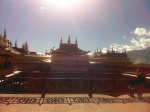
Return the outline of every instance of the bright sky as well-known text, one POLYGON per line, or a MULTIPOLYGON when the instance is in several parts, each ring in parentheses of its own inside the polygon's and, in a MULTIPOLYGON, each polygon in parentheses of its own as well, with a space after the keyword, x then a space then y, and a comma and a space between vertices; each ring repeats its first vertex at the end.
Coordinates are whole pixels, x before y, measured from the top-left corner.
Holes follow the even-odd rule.
POLYGON ((145 48, 150 46, 150 0, 0 0, 0 32, 2 35, 5 28, 7 31, 7 35, 8 39, 12 41, 13 45, 14 45, 16 38, 18 42, 18 47, 21 47, 24 42, 27 41, 29 45, 29 50, 43 53, 47 50, 49 52, 52 47, 58 48, 62 35, 63 42, 67 42, 69 35, 70 35, 72 44, 73 42, 74 44, 77 36, 78 42, 78 46, 83 50, 90 50, 92 54, 97 48, 105 50, 112 47, 112 46, 119 51, 127 49, 127 51, 135 49, 140 49, 145 48))

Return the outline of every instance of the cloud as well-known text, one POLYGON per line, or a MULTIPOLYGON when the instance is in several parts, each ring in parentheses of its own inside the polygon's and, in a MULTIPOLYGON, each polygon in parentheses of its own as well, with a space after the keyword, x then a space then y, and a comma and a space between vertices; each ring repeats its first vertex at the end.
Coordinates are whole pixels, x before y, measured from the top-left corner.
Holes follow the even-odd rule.
POLYGON ((126 45, 114 43, 110 45, 109 48, 110 49, 114 48, 112 49, 118 52, 124 52, 125 50, 129 51, 134 50, 134 46, 130 45, 132 46, 128 45, 126 45))
POLYGON ((109 50, 110 49, 113 47, 114 50, 120 52, 124 52, 125 48, 127 51, 136 50, 138 50, 143 49, 149 47, 150 47, 150 39, 148 38, 143 37, 141 38, 136 38, 138 39, 132 38, 130 42, 132 42, 130 44, 132 45, 127 45, 114 43, 109 46, 109 50))
POLYGON ((86 54, 90 56, 93 54, 91 53, 86 54))
POLYGON ((106 53, 108 49, 109 48, 103 48, 102 51, 102 53, 106 53))
POLYGON ((150 39, 148 39, 143 37, 139 40, 142 47, 145 48, 150 46, 150 39))
MULTIPOLYGON (((110 50, 113 46, 113 49, 117 51, 124 52, 125 48, 127 51, 136 50, 138 50, 143 49, 149 47, 150 47, 150 38, 146 36, 150 36, 150 30, 148 31, 147 29, 143 28, 136 28, 134 32, 132 30, 131 33, 134 34, 135 34, 139 37, 133 38, 131 39, 129 45, 120 44, 114 43, 109 46, 109 48, 110 50)), ((127 38, 125 36, 122 37, 127 38)))
POLYGON ((134 32, 134 34, 138 35, 139 36, 150 36, 150 31, 148 31, 144 28, 136 28, 134 32))
MULTIPOLYGON (((144 49, 148 47, 150 47, 150 38, 146 36, 150 36, 150 29, 149 31, 144 28, 136 28, 134 32, 132 30, 131 33, 134 34, 138 35, 138 37, 134 38, 131 39, 129 44, 128 45, 126 44, 120 44, 114 43, 108 46, 110 47, 106 48, 102 48, 102 52, 105 53, 106 53, 109 48, 110 51, 113 47, 113 51, 114 50, 117 52, 124 52, 126 50, 127 52, 133 50, 137 50, 144 49)), ((124 40, 126 37, 127 36, 123 36, 124 40)))

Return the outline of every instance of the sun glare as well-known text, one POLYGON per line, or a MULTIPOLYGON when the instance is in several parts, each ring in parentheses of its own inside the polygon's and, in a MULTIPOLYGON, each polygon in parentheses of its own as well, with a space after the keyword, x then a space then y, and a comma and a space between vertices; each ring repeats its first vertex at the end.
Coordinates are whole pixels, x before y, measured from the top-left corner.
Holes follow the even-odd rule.
POLYGON ((80 1, 78 0, 50 0, 50 2, 56 5, 62 5, 67 6, 68 5, 72 5, 80 1))
POLYGON ((84 0, 41 0, 44 2, 48 5, 48 4, 54 7, 64 8, 69 7, 71 8, 78 5, 81 5, 81 2, 84 0))

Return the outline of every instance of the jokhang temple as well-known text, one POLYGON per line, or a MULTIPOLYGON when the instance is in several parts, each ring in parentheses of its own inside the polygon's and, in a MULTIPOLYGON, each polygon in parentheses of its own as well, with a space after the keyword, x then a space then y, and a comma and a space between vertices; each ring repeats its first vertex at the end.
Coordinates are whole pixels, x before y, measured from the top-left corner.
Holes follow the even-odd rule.
MULTIPOLYGON (((132 75, 128 76, 123 75, 126 71, 127 73, 131 72, 134 73, 137 68, 141 67, 140 65, 135 65, 131 63, 127 56, 126 49, 125 52, 119 53, 113 50, 109 50, 105 53, 102 53, 98 48, 92 56, 87 55, 90 51, 85 51, 79 48, 78 45, 77 38, 74 43, 72 43, 69 35, 68 42, 64 43, 61 37, 59 48, 57 49, 51 49, 48 54, 47 50, 44 56, 39 55, 35 52, 29 50, 28 43, 26 42, 22 45, 22 49, 17 46, 17 39, 14 46, 12 46, 12 42, 7 39, 6 29, 3 35, 0 35, 0 91, 3 93, 43 93, 41 94, 50 93, 89 93, 87 94, 96 93, 105 93, 109 94, 126 93, 128 92, 128 82, 135 80, 135 75, 133 78, 132 75)), ((142 70, 143 69, 147 75, 147 83, 146 87, 149 91, 150 87, 150 79, 149 81, 150 66, 146 66, 142 66, 142 70)))
POLYGON ((51 67, 52 71, 67 72, 87 72, 89 68, 89 59, 87 55, 87 53, 90 51, 84 51, 78 48, 77 39, 75 43, 76 44, 72 44, 70 40, 70 36, 68 39, 68 43, 62 43, 62 37, 61 40, 60 45, 58 49, 54 50, 51 51, 52 56, 51 61, 51 67))

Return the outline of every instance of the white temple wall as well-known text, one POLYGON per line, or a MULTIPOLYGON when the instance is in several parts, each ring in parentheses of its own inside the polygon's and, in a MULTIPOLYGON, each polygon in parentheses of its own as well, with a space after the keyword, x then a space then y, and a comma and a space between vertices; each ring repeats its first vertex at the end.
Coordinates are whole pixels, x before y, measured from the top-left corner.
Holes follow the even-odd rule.
POLYGON ((85 55, 86 56, 52 56, 51 63, 51 67, 52 71, 58 71, 73 72, 81 72, 85 71, 84 72, 89 70, 89 57, 85 55))

